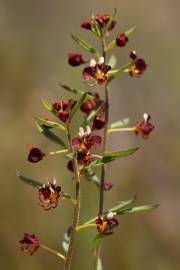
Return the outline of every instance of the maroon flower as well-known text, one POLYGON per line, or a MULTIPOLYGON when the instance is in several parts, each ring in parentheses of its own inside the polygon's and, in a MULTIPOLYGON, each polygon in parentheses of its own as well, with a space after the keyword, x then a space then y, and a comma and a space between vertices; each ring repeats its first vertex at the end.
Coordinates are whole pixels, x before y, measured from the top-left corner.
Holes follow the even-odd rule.
POLYGON ((36 163, 43 159, 44 156, 46 156, 46 154, 42 152, 39 148, 33 147, 31 147, 30 150, 28 157, 28 161, 34 163, 36 163))
POLYGON ((104 128, 106 121, 105 123, 104 117, 99 116, 101 117, 96 116, 94 119, 92 129, 94 130, 95 129, 99 130, 103 128, 104 128))
MULTIPOLYGON (((95 19, 101 29, 103 29, 108 23, 110 19, 110 16, 108 15, 97 15, 96 14, 95 19)), ((106 30, 111 31, 113 28, 114 30, 115 24, 116 26, 116 21, 112 20, 111 24, 110 24, 108 29, 106 30)))
POLYGON ((88 94, 95 97, 95 99, 88 99, 81 105, 80 110, 88 115, 90 114, 90 112, 96 109, 97 105, 100 100, 98 93, 96 93, 88 92, 88 94))
POLYGON ((56 179, 53 177, 50 182, 47 182, 47 184, 44 184, 43 187, 38 190, 39 200, 39 204, 46 210, 48 210, 52 208, 56 208, 58 204, 59 199, 61 195, 61 187, 56 185, 56 179))
POLYGON ((57 102, 53 103, 52 106, 60 120, 64 122, 65 123, 69 118, 70 112, 71 110, 75 104, 76 103, 75 100, 71 99, 64 99, 64 100, 57 102))
POLYGON ((87 21, 84 21, 81 25, 81 27, 87 30, 91 30, 92 29, 92 25, 91 21, 85 20, 87 21))
POLYGON ((116 218, 116 213, 110 212, 106 215, 102 216, 101 216, 96 219, 97 229, 100 233, 105 235, 112 234, 113 232, 113 228, 117 226, 119 224, 117 219, 116 218))
POLYGON ((107 191, 111 190, 113 186, 112 182, 107 180, 105 181, 104 182, 104 190, 107 191))
POLYGON ((121 33, 118 37, 117 35, 116 41, 116 45, 120 47, 124 47, 128 41, 128 37, 123 33, 121 33))
POLYGON ((84 61, 81 54, 76 54, 72 52, 69 52, 68 55, 68 62, 70 65, 75 67, 80 65, 86 62, 84 61))
POLYGON ((132 51, 129 56, 133 61, 132 65, 129 69, 125 70, 130 73, 128 74, 133 77, 134 76, 138 76, 144 73, 144 72, 147 68, 147 65, 144 59, 140 58, 138 58, 136 52, 134 51, 132 51))
POLYGON ((39 241, 35 236, 33 233, 32 235, 30 234, 24 233, 24 238, 18 242, 21 244, 20 249, 23 253, 29 254, 31 255, 38 249, 40 245, 39 246, 39 241))
POLYGON ((151 116, 149 114, 145 113, 144 113, 143 117, 143 121, 137 124, 135 128, 135 133, 136 135, 140 135, 144 138, 148 138, 149 134, 151 133, 154 128, 154 124, 153 126, 150 122, 151 116))
POLYGON ((104 57, 100 57, 98 63, 93 59, 91 59, 90 64, 90 66, 85 68, 83 71, 83 76, 86 81, 90 80, 91 79, 95 79, 96 83, 100 84, 104 83, 107 79, 108 72, 112 69, 111 68, 110 66, 105 64, 104 61, 104 57))

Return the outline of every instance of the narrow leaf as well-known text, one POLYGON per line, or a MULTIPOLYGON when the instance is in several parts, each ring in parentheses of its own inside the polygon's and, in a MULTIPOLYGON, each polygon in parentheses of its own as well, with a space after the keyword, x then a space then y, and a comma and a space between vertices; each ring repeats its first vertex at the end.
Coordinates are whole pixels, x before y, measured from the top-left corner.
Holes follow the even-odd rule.
POLYGON ((110 68, 114 68, 115 67, 117 63, 117 59, 115 55, 112 54, 108 62, 108 65, 112 67, 110 68))
POLYGON ((20 174, 20 173, 17 169, 16 174, 20 179, 22 181, 26 184, 27 184, 33 187, 38 189, 43 187, 43 184, 42 183, 27 177, 20 174))
POLYGON ((36 123, 36 125, 39 131, 46 137, 53 142, 60 145, 65 148, 67 148, 66 144, 56 135, 48 128, 38 123, 36 123))
POLYGON ((122 67, 114 72, 114 73, 111 74, 107 80, 109 84, 109 82, 110 82, 115 78, 119 76, 132 66, 134 64, 131 62, 127 64, 122 67))
POLYGON ((151 204, 153 205, 146 205, 134 207, 127 209, 126 209, 119 211, 118 215, 119 214, 128 214, 142 212, 152 210, 158 207, 160 205, 156 204, 151 204))
POLYGON ((76 103, 72 109, 69 119, 69 123, 71 121, 73 117, 80 107, 86 98, 87 94, 86 91, 82 96, 76 103))
POLYGON ((62 246, 66 254, 68 252, 69 244, 71 235, 72 227, 71 225, 69 228, 68 226, 68 228, 64 235, 62 243, 62 246))
POLYGON ((58 84, 64 89, 72 93, 77 94, 83 95, 84 93, 84 91, 74 88, 68 86, 60 83, 58 84))
POLYGON ((136 31, 137 27, 133 27, 131 28, 125 32, 125 35, 128 37, 133 33, 136 31))
POLYGON ((93 162, 87 167, 95 167, 100 166, 104 164, 108 163, 117 159, 129 156, 130 155, 131 155, 136 152, 139 148, 132 148, 132 149, 117 151, 109 152, 105 153, 105 154, 102 159, 99 159, 94 162, 93 162))
POLYGON ((40 118, 36 117, 35 118, 40 125, 45 125, 49 127, 61 129, 61 130, 65 131, 65 127, 62 125, 55 122, 54 122, 40 118))
POLYGON ((128 119, 130 118, 125 118, 119 121, 117 121, 111 124, 110 127, 111 129, 116 128, 122 127, 128 124, 130 120, 128 119))
POLYGON ((117 8, 115 8, 112 15, 111 15, 109 20, 106 26, 106 30, 107 32, 112 22, 116 16, 117 14, 117 8))
POLYGON ((86 42, 78 37, 72 34, 71 35, 72 37, 75 42, 82 48, 88 52, 93 54, 98 58, 100 57, 99 53, 90 45, 86 42))

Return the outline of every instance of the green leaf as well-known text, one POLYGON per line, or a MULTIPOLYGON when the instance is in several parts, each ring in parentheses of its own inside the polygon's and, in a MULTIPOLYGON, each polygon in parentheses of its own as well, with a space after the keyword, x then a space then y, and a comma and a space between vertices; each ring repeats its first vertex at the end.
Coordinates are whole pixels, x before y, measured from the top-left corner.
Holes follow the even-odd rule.
POLYGON ((105 214, 109 212, 117 212, 115 213, 119 214, 124 210, 126 210, 129 206, 130 205, 134 202, 135 202, 136 198, 136 196, 135 196, 129 200, 125 201, 121 201, 119 204, 105 212, 105 214))
POLYGON ((156 204, 151 204, 153 205, 148 205, 138 206, 126 209, 119 211, 118 215, 119 214, 128 214, 142 212, 152 210, 158 207, 160 205, 156 204))
POLYGON ((87 97, 87 93, 85 92, 82 96, 76 103, 72 109, 69 119, 69 123, 70 122, 75 114, 79 109, 82 104, 86 98, 87 97))
POLYGON ((131 28, 125 32, 125 35, 128 37, 137 30, 137 27, 133 27, 131 28))
POLYGON ((94 35, 95 33, 95 37, 96 36, 99 38, 103 37, 102 36, 101 31, 100 31, 98 22, 95 20, 95 17, 92 13, 91 17, 92 23, 92 27, 91 31, 94 35))
POLYGON ((130 118, 125 118, 119 121, 117 121, 111 124, 110 127, 111 129, 116 128, 122 127, 128 124, 130 120, 128 119, 130 118))
POLYGON ((96 109, 91 111, 91 113, 86 117, 84 122, 83 125, 83 126, 87 126, 94 118, 98 112, 100 110, 103 103, 104 102, 100 100, 97 105, 96 109))
POLYGON ((93 240, 92 246, 93 252, 95 252, 97 248, 101 245, 102 240, 104 239, 105 235, 101 234, 98 233, 93 240))
POLYGON ((65 148, 67 148, 66 144, 56 135, 48 128, 42 125, 43 124, 36 123, 36 125, 39 131, 46 137, 53 142, 60 145, 65 148))
MULTIPOLYGON (((134 196, 134 197, 126 201, 122 201, 117 205, 116 206, 111 208, 111 209, 106 210, 103 214, 107 214, 109 212, 115 212, 119 213, 122 210, 127 209, 129 205, 133 203, 136 199, 136 196, 134 196)), ((96 219, 98 217, 94 217, 96 218, 93 218, 85 222, 84 224, 89 224, 93 223, 96 219)))
POLYGON ((72 37, 75 42, 82 48, 88 52, 95 55, 99 60, 100 55, 99 54, 93 47, 83 40, 76 36, 72 34, 71 35, 72 37))
POLYGON ((41 102, 44 108, 56 115, 56 113, 53 108, 52 104, 48 103, 49 102, 43 99, 41 99, 41 102))
POLYGON ((61 130, 65 131, 65 127, 62 125, 58 124, 58 123, 47 120, 41 118, 35 117, 35 118, 40 125, 45 125, 49 127, 61 129, 61 130))
POLYGON ((66 254, 67 254, 69 246, 71 234, 72 228, 72 226, 68 227, 68 228, 64 235, 62 243, 62 246, 66 254))
POLYGON ((42 183, 27 177, 20 174, 20 173, 17 169, 16 174, 20 179, 22 181, 26 184, 27 184, 33 187, 38 189, 43 187, 43 184, 42 183))
POLYGON ((97 176, 93 171, 91 168, 89 168, 84 171, 85 175, 85 178, 89 181, 93 183, 98 187, 100 187, 100 180, 97 176))
POLYGON ((108 62, 108 65, 112 67, 110 68, 114 68, 115 67, 117 63, 117 59, 115 55, 112 54, 108 62))
POLYGON ((117 151, 109 152, 105 153, 105 154, 102 159, 99 159, 94 162, 91 163, 88 167, 88 168, 100 166, 104 164, 108 163, 117 159, 129 156, 130 155, 131 155, 136 152, 139 148, 132 148, 132 149, 117 151))
POLYGON ((133 63, 131 62, 127 64, 122 67, 114 72, 112 73, 111 71, 111 75, 108 77, 107 82, 109 83, 110 82, 115 78, 119 76, 123 73, 128 69, 133 66, 133 63))
POLYGON ((117 8, 114 8, 113 14, 111 15, 109 20, 106 26, 106 30, 107 32, 112 22, 116 16, 117 14, 117 8))
POLYGON ((64 89, 72 93, 77 94, 83 95, 85 92, 81 90, 74 88, 68 86, 60 83, 58 84, 64 89))

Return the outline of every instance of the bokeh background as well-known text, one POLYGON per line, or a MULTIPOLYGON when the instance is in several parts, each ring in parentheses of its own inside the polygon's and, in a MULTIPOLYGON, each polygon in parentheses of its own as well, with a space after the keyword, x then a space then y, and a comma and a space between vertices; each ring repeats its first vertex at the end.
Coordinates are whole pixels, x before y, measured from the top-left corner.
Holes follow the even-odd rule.
MULTIPOLYGON (((147 60, 149 67, 147 71, 141 79, 130 78, 126 74, 112 83, 111 108, 111 120, 114 121, 129 116, 132 124, 141 118, 142 114, 146 111, 152 114, 152 120, 156 127, 149 140, 144 140, 129 133, 111 135, 109 146, 111 150, 135 146, 141 146, 141 150, 132 157, 115 162, 109 166, 108 177, 114 184, 112 191, 106 193, 106 207, 111 207, 121 200, 126 200, 137 194, 139 204, 148 203, 159 203, 160 207, 156 210, 148 213, 122 216, 117 233, 105 241, 103 245, 103 262, 105 270, 115 269, 132 270, 179 270, 180 266, 180 178, 179 154, 180 144, 180 127, 179 123, 180 105, 179 80, 180 64, 179 58, 180 38, 179 34, 180 26, 179 12, 180 2, 176 0, 138 1, 129 0, 125 1, 111 0, 92 1, 52 0, 0 0, 0 81, 1 149, 0 162, 1 166, 0 227, 0 263, 1 269, 30 270, 62 269, 62 263, 57 258, 43 250, 39 250, 34 256, 25 256, 18 251, 18 242, 24 232, 35 233, 43 243, 53 248, 62 250, 61 245, 62 236, 72 219, 72 205, 68 202, 63 202, 56 210, 47 212, 42 210, 37 204, 37 195, 34 189, 25 185, 19 181, 15 175, 15 170, 19 169, 23 174, 42 181, 49 177, 54 175, 62 185, 64 190, 73 194, 74 190, 71 173, 66 170, 66 160, 59 156, 48 158, 37 164, 31 164, 26 161, 28 151, 25 144, 30 143, 41 148, 45 151, 52 151, 57 149, 56 145, 47 141, 37 130, 32 116, 51 117, 40 105, 41 96, 51 102, 69 95, 57 85, 59 81, 63 82, 72 86, 83 87, 80 68, 75 69, 67 65, 66 53, 70 50, 77 52, 82 52, 71 39, 70 32, 75 33, 97 46, 96 42, 90 34, 79 27, 82 21, 90 16, 91 10, 95 13, 111 13, 114 7, 118 8, 118 24, 112 36, 129 28, 136 25, 139 29, 131 38, 126 48, 115 50, 119 65, 126 63, 129 51, 134 49, 147 60)), ((73 270, 92 270, 91 242, 94 236, 93 230, 89 229, 79 234, 73 264, 73 270)), ((82 180, 82 222, 96 215, 98 200, 97 188, 82 180)), ((76 122, 74 130, 78 127, 76 122)))

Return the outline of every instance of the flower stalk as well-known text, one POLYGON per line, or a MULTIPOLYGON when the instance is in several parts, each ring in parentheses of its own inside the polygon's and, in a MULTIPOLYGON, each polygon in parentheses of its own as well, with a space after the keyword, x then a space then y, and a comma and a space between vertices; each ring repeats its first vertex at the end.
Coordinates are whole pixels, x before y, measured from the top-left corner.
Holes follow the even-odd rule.
POLYGON ((50 252, 54 254, 60 258, 64 261, 66 260, 66 257, 62 254, 51 248, 50 248, 47 246, 43 244, 40 244, 40 246, 41 248, 50 252))

